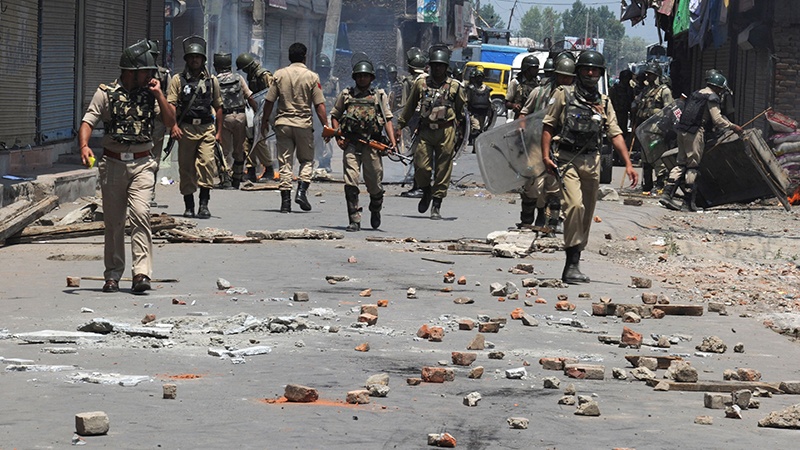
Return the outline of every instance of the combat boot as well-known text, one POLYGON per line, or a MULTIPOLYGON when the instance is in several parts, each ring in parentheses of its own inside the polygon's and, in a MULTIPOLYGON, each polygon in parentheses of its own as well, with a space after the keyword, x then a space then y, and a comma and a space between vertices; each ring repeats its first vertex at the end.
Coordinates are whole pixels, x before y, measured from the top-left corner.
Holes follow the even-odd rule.
POLYGON ((274 181, 275 175, 274 169, 273 168, 271 164, 267 166, 266 165, 264 173, 258 178, 257 183, 268 183, 274 181))
POLYGON ((685 187, 684 200, 681 210, 691 212, 696 212, 699 210, 696 204, 696 198, 697 192, 696 188, 694 184, 690 185, 687 184, 685 187))
POLYGON ((540 207, 542 208, 536 208, 536 218, 534 224, 534 228, 538 229, 542 229, 545 226, 546 222, 546 211, 545 207, 540 207))
POLYGON ((359 195, 360 191, 357 186, 345 185, 344 189, 348 215, 349 223, 345 231, 352 232, 360 231, 361 209, 358 205, 359 203, 359 195))
POLYGON ((197 218, 202 219, 207 219, 211 217, 210 212, 208 208, 208 204, 210 199, 210 190, 207 188, 200 188, 199 201, 199 206, 197 216, 197 218))
POLYGON ((310 185, 310 182, 298 181, 298 188, 295 199, 295 203, 297 203, 303 211, 310 211, 312 208, 307 198, 307 191, 310 185))
POLYGON ((410 190, 402 192, 400 195, 401 197, 412 198, 421 198, 422 194, 422 190, 421 189, 417 187, 415 180, 410 190))
POLYGON ((430 206, 432 199, 432 190, 430 186, 421 188, 422 192, 422 196, 419 202, 418 207, 418 211, 421 215, 426 212, 430 206))
POLYGON ((531 228, 533 224, 535 215, 536 205, 535 200, 529 199, 522 195, 520 218, 520 223, 517 224, 517 228, 531 228))
POLYGON ((195 209, 195 204, 193 194, 184 195, 185 210, 182 217, 191 218, 195 217, 194 207, 195 209))
POLYGON ((561 205, 559 199, 555 199, 550 203, 548 205, 547 210, 548 212, 547 229, 546 237, 555 237, 556 231, 558 227, 559 223, 559 218, 561 205))
POLYGON ((246 179, 254 184, 257 180, 256 173, 256 168, 252 166, 247 168, 246 179))
POLYGON ((676 202, 673 198, 678 187, 677 182, 672 181, 668 180, 666 184, 661 198, 659 201, 660 204, 666 208, 675 211, 681 211, 681 205, 676 202))
POLYGON ((442 202, 442 198, 433 198, 432 201, 431 214, 430 216, 431 220, 440 220, 443 218, 440 214, 440 210, 442 202))
POLYGON ((589 277, 581 272, 579 266, 581 252, 579 246, 574 246, 565 249, 566 257, 566 261, 564 269, 562 273, 562 281, 567 284, 586 283, 590 281, 589 277))
POLYGON ((283 213, 291 213, 291 190, 280 190, 281 197, 281 201, 280 212, 283 213))
POLYGON ((383 199, 384 197, 382 192, 379 196, 371 196, 370 199, 369 209, 370 213, 370 224, 373 229, 378 229, 381 224, 381 214, 383 199))

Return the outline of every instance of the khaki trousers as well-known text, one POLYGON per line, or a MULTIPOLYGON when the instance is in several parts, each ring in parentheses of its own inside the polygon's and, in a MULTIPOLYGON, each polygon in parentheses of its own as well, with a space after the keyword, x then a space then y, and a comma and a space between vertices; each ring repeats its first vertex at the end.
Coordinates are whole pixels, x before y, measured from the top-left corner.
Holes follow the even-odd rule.
POLYGON ((682 131, 678 131, 677 139, 678 145, 677 165, 670 171, 669 178, 670 182, 676 183, 685 175, 685 184, 694 186, 698 172, 698 167, 701 161, 703 154, 705 142, 704 137, 704 132, 701 127, 695 134, 682 131))
POLYGON ((344 175, 345 185, 358 187, 360 176, 360 171, 363 166, 363 174, 364 182, 370 197, 376 197, 383 196, 384 190, 382 187, 383 169, 382 158, 379 153, 367 145, 358 143, 350 143, 344 151, 343 159, 344 175))
POLYGON ((98 165, 101 189, 104 221, 104 261, 105 267, 104 276, 106 280, 120 280, 124 273, 126 262, 124 245, 126 220, 130 218, 131 231, 132 275, 142 274, 151 277, 152 273, 152 239, 149 202, 152 188, 155 182, 155 172, 159 164, 150 156, 126 162, 106 157, 102 158, 98 165))
POLYGON ((214 124, 200 125, 184 124, 180 126, 184 137, 179 141, 178 156, 180 183, 180 194, 185 195, 193 194, 198 187, 212 189, 216 172, 216 163, 214 157, 215 141, 214 124))
POLYGON ((446 198, 452 172, 455 141, 455 130, 453 126, 432 130, 426 125, 420 124, 420 139, 414 155, 415 181, 418 187, 423 188, 431 187, 433 198, 446 198), (432 174, 434 178, 432 185, 431 180, 432 174))
POLYGON ((566 248, 577 246, 582 250, 586 247, 596 205, 600 181, 600 156, 599 152, 584 154, 578 154, 566 152, 560 152, 556 155, 563 182, 562 190, 565 207, 564 240, 566 248))
POLYGON ((314 149, 313 128, 302 128, 283 125, 277 125, 275 128, 280 176, 279 190, 291 190, 293 167, 295 152, 297 157, 299 165, 298 177, 301 182, 310 182, 313 171, 314 149))
POLYGON ((561 186, 556 177, 548 173, 546 173, 536 178, 527 180, 523 187, 522 196, 529 199, 536 199, 537 208, 541 208, 545 207, 547 203, 547 199, 554 197, 558 197, 561 189, 561 186))
POLYGON ((235 171, 234 175, 240 175, 237 179, 241 179, 241 175, 243 171, 243 165, 234 165, 234 162, 244 162, 244 143, 246 139, 246 129, 247 125, 245 113, 225 114, 223 121, 223 127, 221 139, 221 144, 226 162, 229 169, 233 168, 235 171))
MULTIPOLYGON (((157 177, 161 160, 165 137, 167 132, 165 126, 159 115, 154 122, 154 129, 152 138, 154 147, 152 148, 151 153, 156 163, 156 167, 154 177, 157 181, 157 177)), ((151 190, 151 200, 155 201, 155 182, 151 190)))

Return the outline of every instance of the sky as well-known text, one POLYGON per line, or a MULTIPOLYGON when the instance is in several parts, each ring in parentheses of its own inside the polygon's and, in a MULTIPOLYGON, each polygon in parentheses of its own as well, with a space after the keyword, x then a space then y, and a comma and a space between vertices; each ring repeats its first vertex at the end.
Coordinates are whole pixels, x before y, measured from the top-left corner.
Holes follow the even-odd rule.
MULTIPOLYGON (((570 9, 575 0, 517 0, 517 6, 512 20, 511 29, 519 29, 520 20, 527 10, 534 6, 544 7, 551 6, 559 12, 570 9)), ((643 38, 649 44, 658 42, 658 32, 656 28, 654 18, 655 12, 650 8, 646 19, 638 24, 634 27, 630 27, 630 21, 624 22, 626 36, 638 36, 643 38)), ((507 24, 511 9, 515 2, 514 0, 481 0, 481 6, 488 4, 492 4, 495 10, 502 20, 507 24)), ((582 0, 582 4, 592 7, 606 6, 613 12, 619 13, 620 0, 582 0)))

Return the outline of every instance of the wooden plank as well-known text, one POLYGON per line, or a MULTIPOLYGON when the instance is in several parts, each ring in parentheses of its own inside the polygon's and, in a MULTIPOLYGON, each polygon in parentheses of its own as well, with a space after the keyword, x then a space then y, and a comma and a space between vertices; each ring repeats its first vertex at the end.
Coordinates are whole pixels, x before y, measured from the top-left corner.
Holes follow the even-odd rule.
POLYGON ((421 257, 422 260, 432 262, 451 265, 455 264, 455 261, 446 260, 434 259, 436 258, 421 257))
POLYGON ((617 312, 627 311, 631 310, 637 312, 644 318, 649 317, 653 309, 661 309, 667 315, 702 316, 704 312, 704 305, 677 305, 671 304, 667 305, 663 304, 652 305, 640 304, 628 304, 610 303, 606 304, 594 303, 592 305, 594 315, 615 315, 622 316, 617 312))
POLYGON ((0 217, 0 245, 4 245, 7 243, 14 243, 12 237, 49 212, 58 205, 58 196, 48 196, 41 200, 33 203, 25 201, 21 202, 16 202, 8 207, 1 210, 5 211, 0 217))
POLYGON ((486 244, 472 244, 462 243, 458 243, 447 245, 447 251, 464 251, 473 252, 488 253, 492 253, 493 246, 486 244))
POLYGON ((246 232, 246 237, 256 238, 264 240, 279 240, 294 239, 327 240, 343 239, 345 234, 335 231, 307 229, 292 229, 288 230, 280 230, 274 231, 264 230, 251 230, 246 232))
POLYGON ((736 381, 699 381, 694 383, 686 382, 679 382, 663 379, 654 379, 647 381, 648 386, 654 387, 661 382, 668 383, 670 391, 712 392, 720 392, 725 393, 732 392, 743 389, 755 390, 757 387, 770 392, 779 394, 783 392, 780 389, 780 383, 736 381))
POLYGON ((279 184, 276 182, 272 183, 262 183, 246 184, 241 186, 240 189, 242 191, 270 191, 279 189, 279 184))
POLYGON ((704 308, 703 305, 675 305, 671 304, 667 305, 662 305, 653 305, 653 308, 661 309, 667 315, 699 316, 702 316, 704 312, 704 308))
POLYGON ((677 360, 683 360, 680 356, 675 356, 635 355, 626 355, 625 359, 632 364, 633 367, 638 367, 638 363, 640 358, 646 357, 655 358, 658 362, 657 369, 668 369, 672 361, 677 360))
MULTIPOLYGON (((104 224, 101 220, 96 222, 81 223, 62 226, 29 226, 14 236, 7 240, 12 243, 28 243, 40 240, 49 240, 66 239, 80 237, 104 235, 104 224)), ((174 228, 180 225, 174 217, 163 214, 161 215, 151 216, 151 228, 153 232, 174 228)), ((130 227, 126 227, 126 233, 130 233, 130 227)))

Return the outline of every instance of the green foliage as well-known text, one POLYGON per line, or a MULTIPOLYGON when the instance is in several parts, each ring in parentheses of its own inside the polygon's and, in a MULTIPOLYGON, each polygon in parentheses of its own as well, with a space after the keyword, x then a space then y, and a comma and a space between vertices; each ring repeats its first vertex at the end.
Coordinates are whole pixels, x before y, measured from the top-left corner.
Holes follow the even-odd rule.
MULTIPOLYGON (((479 16, 487 23, 490 28, 505 28, 505 24, 500 18, 500 17, 494 9, 493 5, 488 3, 481 6, 478 12, 479 16)), ((483 22, 479 20, 478 26, 486 26, 483 22)))
POLYGON ((561 24, 562 16, 555 11, 553 7, 546 7, 541 10, 538 6, 534 6, 527 11, 521 18, 520 36, 531 38, 541 43, 545 38, 550 37, 553 41, 560 40, 562 34, 561 24))

